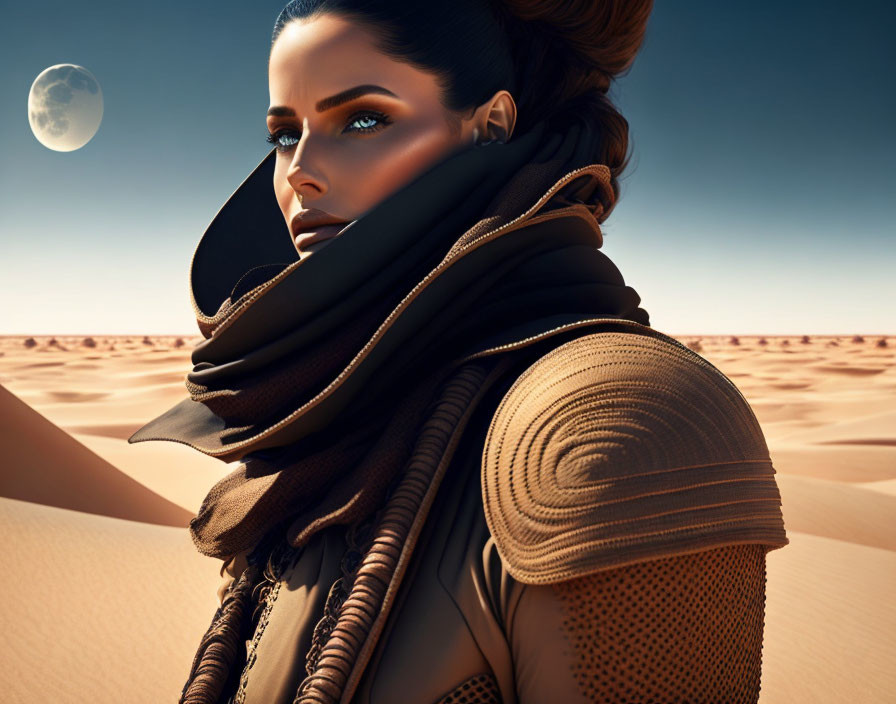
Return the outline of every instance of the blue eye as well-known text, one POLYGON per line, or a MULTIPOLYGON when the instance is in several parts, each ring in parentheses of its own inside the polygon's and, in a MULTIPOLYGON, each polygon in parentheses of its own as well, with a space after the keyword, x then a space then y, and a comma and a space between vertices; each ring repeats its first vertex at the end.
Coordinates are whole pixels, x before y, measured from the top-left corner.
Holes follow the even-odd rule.
POLYGON ((372 123, 365 126, 361 126, 361 129, 368 129, 378 123, 377 119, 368 115, 364 117, 357 120, 353 121, 352 125, 359 124, 363 122, 368 122, 372 123))
MULTIPOLYGON (((378 111, 367 111, 354 113, 349 119, 342 133, 372 133, 383 129, 393 121, 388 116, 378 111)), ((267 142, 275 145, 278 152, 288 152, 300 141, 301 133, 291 129, 283 129, 272 134, 268 133, 266 137, 267 142)))
POLYGON ((361 115, 353 119, 348 126, 352 128, 350 131, 355 132, 370 132, 376 129, 377 125, 381 124, 380 116, 369 112, 361 115))
POLYGON ((287 151, 298 143, 299 139, 292 130, 282 130, 273 134, 267 133, 266 141, 276 146, 278 152, 283 152, 287 151))
POLYGON ((350 120, 347 131, 364 132, 370 132, 375 131, 390 123, 390 121, 387 116, 381 113, 368 111, 354 115, 350 120))

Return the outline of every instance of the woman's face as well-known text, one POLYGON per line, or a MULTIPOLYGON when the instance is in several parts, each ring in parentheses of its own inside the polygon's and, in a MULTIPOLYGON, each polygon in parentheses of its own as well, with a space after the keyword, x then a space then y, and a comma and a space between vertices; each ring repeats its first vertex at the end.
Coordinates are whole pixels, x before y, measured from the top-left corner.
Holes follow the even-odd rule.
POLYGON ((352 22, 329 13, 313 19, 291 21, 282 31, 272 48, 269 64, 270 108, 266 122, 278 151, 274 176, 276 197, 301 259, 326 245, 349 222, 355 220, 450 152, 474 143, 475 114, 466 119, 443 108, 435 75, 392 59, 375 48, 373 35, 352 22), (325 228, 314 219, 340 223, 325 228))

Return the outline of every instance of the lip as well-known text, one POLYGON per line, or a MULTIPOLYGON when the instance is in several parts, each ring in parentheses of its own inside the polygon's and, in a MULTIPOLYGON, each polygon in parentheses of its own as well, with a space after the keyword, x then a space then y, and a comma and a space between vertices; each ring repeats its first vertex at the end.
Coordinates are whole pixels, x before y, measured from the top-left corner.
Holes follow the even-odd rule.
POLYGON ((290 230, 294 239, 298 237, 301 233, 314 231, 321 226, 333 225, 340 224, 344 225, 348 222, 323 211, 312 208, 300 211, 293 217, 290 223, 290 230))
POLYGON ((306 251, 311 246, 317 243, 334 238, 345 228, 348 223, 344 222, 330 225, 323 225, 316 227, 311 231, 301 231, 294 239, 296 248, 300 251, 306 251))
POLYGON ((307 209, 301 211, 294 216, 290 223, 290 230, 296 247, 300 250, 318 242, 335 237, 348 223, 323 211, 315 209, 307 209))

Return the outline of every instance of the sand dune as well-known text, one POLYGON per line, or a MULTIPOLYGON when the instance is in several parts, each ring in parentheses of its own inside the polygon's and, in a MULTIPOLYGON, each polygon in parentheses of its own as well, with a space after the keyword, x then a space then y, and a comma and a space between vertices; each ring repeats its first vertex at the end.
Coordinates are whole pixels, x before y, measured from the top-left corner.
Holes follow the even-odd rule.
POLYGON ((849 483, 881 482, 896 478, 896 454, 893 447, 879 446, 860 446, 788 443, 783 441, 775 443, 769 441, 771 456, 776 469, 781 473, 814 477, 849 483))
POLYGON ((884 704, 891 702, 896 691, 896 671, 893 667, 893 655, 896 650, 896 604, 891 597, 896 580, 896 555, 891 551, 801 533, 789 532, 791 544, 769 554, 762 684, 760 704, 815 704, 819 703, 884 704))
POLYGON ((94 337, 96 348, 81 347, 81 338, 56 338, 69 350, 61 351, 48 345, 49 338, 35 338, 37 346, 27 348, 22 337, 0 338, 0 348, 5 354, 0 361, 0 382, 19 398, 115 468, 161 496, 195 515, 209 487, 233 468, 218 460, 201 454, 184 445, 164 442, 127 445, 126 438, 147 421, 187 396, 183 381, 190 366, 191 348, 200 338, 187 339, 189 343, 178 349, 174 348, 175 338, 153 338, 154 346, 143 345, 139 336, 131 338, 94 337), (78 394, 103 393, 103 398, 86 400, 78 394), (92 360, 90 368, 82 368, 86 359, 92 360), (60 392, 75 400, 65 401, 60 392))
POLYGON ((824 445, 846 444, 851 445, 896 446, 896 410, 881 408, 879 403, 862 404, 853 418, 826 423, 822 426, 790 434, 782 439, 789 443, 824 445))
POLYGON ((777 479, 782 498, 782 504, 786 529, 814 535, 892 551, 896 551, 896 530, 893 525, 896 520, 896 497, 880 492, 874 492, 859 485, 847 485, 841 482, 778 473, 777 479))
POLYGON ((169 442, 137 443, 129 446, 125 439, 75 433, 75 437, 99 456, 148 488, 189 511, 193 516, 197 512, 203 499, 212 485, 234 468, 236 464, 228 465, 199 453, 188 446, 169 442))
MULTIPOLYGON (((14 420, 0 436, 7 460, 2 470, 4 495, 29 489, 31 503, 0 498, 0 523, 14 576, 0 587, 8 638, 4 640, 0 690, 10 702, 119 702, 126 690, 128 702, 174 701, 189 668, 191 656, 215 609, 219 562, 196 554, 185 529, 134 522, 135 511, 144 510, 156 518, 174 505, 181 527, 214 482, 233 468, 177 443, 125 443, 131 432, 186 396, 183 383, 195 337, 177 348, 175 338, 92 337, 92 346, 79 338, 40 338, 27 347, 24 337, 0 338, 0 385, 0 411, 14 420), (97 514, 128 506, 127 520, 52 507, 93 500, 97 514)), ((896 339, 879 346, 880 335, 852 343, 852 337, 792 337, 721 337, 679 337, 733 380, 751 404, 763 428, 776 469, 790 545, 769 554, 767 605, 761 704, 839 703, 868 704, 893 701, 896 671, 890 664, 896 648, 896 605, 890 596, 896 575, 896 339)))
POLYGON ((0 498, 0 531, 6 577, 0 581, 4 638, 0 641, 0 689, 5 704, 113 704, 154 704, 177 701, 196 647, 217 609, 218 562, 197 553, 185 529, 159 526, 0 498))
POLYGON ((0 472, 0 496, 135 521, 182 527, 188 526, 191 516, 189 512, 148 489, 96 455, 24 403, 0 385, 0 445, 3 449, 3 466, 0 472))
POLYGON ((876 481, 864 483, 862 486, 870 490, 881 492, 891 495, 896 495, 896 479, 890 480, 876 481))

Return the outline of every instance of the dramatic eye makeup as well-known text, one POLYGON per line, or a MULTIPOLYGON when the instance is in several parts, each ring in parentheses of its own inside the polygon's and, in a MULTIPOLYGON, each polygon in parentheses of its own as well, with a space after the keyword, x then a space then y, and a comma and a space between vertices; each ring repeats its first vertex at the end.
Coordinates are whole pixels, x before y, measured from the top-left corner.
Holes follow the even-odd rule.
MULTIPOLYGON (((377 110, 359 110, 346 119, 346 123, 342 131, 343 134, 357 133, 362 134, 368 134, 380 131, 393 122, 387 114, 377 110)), ((267 142, 275 145, 280 152, 288 151, 299 142, 301 131, 291 128, 284 128, 272 132, 268 132, 265 138, 267 142)))
MULTIPOLYGON (((355 111, 346 120, 346 124, 342 131, 343 134, 355 133, 367 134, 379 131, 392 123, 392 119, 386 114, 378 110, 368 109, 355 111)), ((397 95, 384 87, 376 85, 359 85, 319 101, 315 104, 315 110, 319 113, 331 110, 370 94, 382 95, 398 99, 397 95)), ((290 128, 267 133, 266 141, 276 145, 278 152, 288 152, 300 140, 301 132, 290 128)), ((275 106, 268 110, 267 116, 296 117, 295 110, 285 106, 275 106)))

